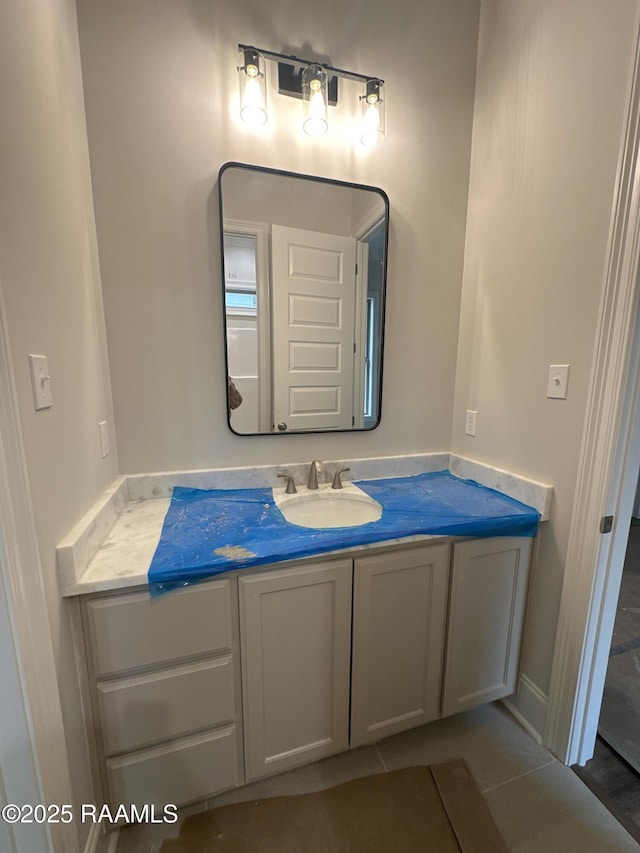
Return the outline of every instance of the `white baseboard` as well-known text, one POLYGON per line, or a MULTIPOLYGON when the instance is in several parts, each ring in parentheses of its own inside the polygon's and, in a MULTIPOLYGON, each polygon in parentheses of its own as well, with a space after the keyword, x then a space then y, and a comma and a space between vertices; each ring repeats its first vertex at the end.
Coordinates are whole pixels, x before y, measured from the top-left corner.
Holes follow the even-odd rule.
POLYGON ((546 694, 525 675, 520 675, 517 693, 503 700, 503 703, 520 723, 538 743, 544 745, 542 733, 544 730, 547 710, 548 698, 546 694))
POLYGON ((119 836, 119 829, 115 829, 106 833, 103 831, 100 823, 93 823, 90 830, 84 849, 83 853, 116 853, 119 836))
POLYGON ((101 832, 100 824, 94 822, 91 826, 84 849, 84 853, 97 853, 100 840, 101 832))

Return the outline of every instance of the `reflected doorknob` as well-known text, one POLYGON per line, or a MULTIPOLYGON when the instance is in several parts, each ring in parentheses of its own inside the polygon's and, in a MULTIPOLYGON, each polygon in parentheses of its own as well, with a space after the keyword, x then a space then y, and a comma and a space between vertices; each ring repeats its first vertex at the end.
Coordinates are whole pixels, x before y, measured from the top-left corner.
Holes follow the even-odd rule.
POLYGON ((286 431, 287 429, 287 425, 285 422, 282 422, 278 423, 277 427, 279 431, 286 431))

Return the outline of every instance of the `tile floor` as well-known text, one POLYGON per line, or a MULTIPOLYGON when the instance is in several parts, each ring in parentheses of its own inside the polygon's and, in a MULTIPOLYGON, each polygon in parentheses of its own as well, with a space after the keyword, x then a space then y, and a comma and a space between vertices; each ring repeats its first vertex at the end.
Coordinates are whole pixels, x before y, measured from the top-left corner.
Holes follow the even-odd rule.
POLYGON ((619 756, 599 735, 596 740, 594 755, 584 766, 573 766, 572 768, 586 785, 613 814, 635 839, 640 844, 640 774, 619 756))
POLYGON ((594 757, 583 767, 574 769, 585 783, 620 820, 640 843, 640 741, 638 737, 638 722, 640 718, 640 519, 633 518, 630 527, 611 646, 594 757))
MULTIPOLYGON (((638 853, 640 847, 575 774, 535 742, 500 703, 494 703, 387 739, 223 794, 206 803, 185 810, 186 814, 206 808, 243 800, 318 790, 363 776, 420 764, 431 764, 459 758, 465 759, 484 795, 490 810, 510 850, 520 853, 638 853)), ((178 834, 178 826, 130 826, 120 831, 116 853, 157 853, 164 839, 178 834)))
POLYGON ((640 773, 640 743, 638 737, 638 720, 640 716, 640 519, 633 519, 630 529, 618 602, 599 724, 599 732, 603 739, 640 773))

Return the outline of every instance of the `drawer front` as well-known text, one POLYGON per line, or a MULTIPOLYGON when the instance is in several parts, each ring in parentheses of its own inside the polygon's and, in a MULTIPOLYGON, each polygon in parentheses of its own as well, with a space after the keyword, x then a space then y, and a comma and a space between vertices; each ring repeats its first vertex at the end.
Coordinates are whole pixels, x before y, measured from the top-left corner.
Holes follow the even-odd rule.
POLYGON ((234 667, 231 655, 216 660, 193 664, 98 684, 97 691, 102 726, 105 755, 112 755, 235 721, 234 684, 234 667))
POLYGON ((107 773, 110 790, 112 807, 134 804, 141 807, 145 804, 154 804, 160 808, 168 804, 181 805, 203 799, 223 790, 233 787, 239 783, 237 744, 237 733, 234 725, 213 733, 179 740, 156 748, 140 751, 107 761, 107 773))
POLYGON ((231 616, 231 582, 227 579, 180 589, 154 598, 147 592, 141 592, 90 600, 86 609, 92 647, 95 675, 99 677, 215 651, 230 650, 232 645, 231 616))

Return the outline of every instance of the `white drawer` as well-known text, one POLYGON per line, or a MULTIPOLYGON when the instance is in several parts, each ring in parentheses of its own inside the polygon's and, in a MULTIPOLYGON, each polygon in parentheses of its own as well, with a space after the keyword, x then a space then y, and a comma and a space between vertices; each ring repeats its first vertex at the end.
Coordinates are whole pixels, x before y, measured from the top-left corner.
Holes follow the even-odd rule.
POLYGON ((92 648, 95 675, 99 677, 215 651, 230 650, 232 645, 230 579, 225 579, 184 588, 153 598, 147 591, 90 600, 86 608, 92 648))
POLYGON ((235 721, 234 668, 232 657, 228 655, 220 659, 187 665, 97 684, 105 754, 112 755, 235 721))
POLYGON ((111 796, 111 807, 134 804, 140 807, 146 804, 154 804, 159 807, 169 804, 179 805, 204 799, 218 792, 235 786, 239 782, 236 726, 230 726, 215 732, 183 739, 151 749, 143 750, 107 761, 107 772, 111 796))

